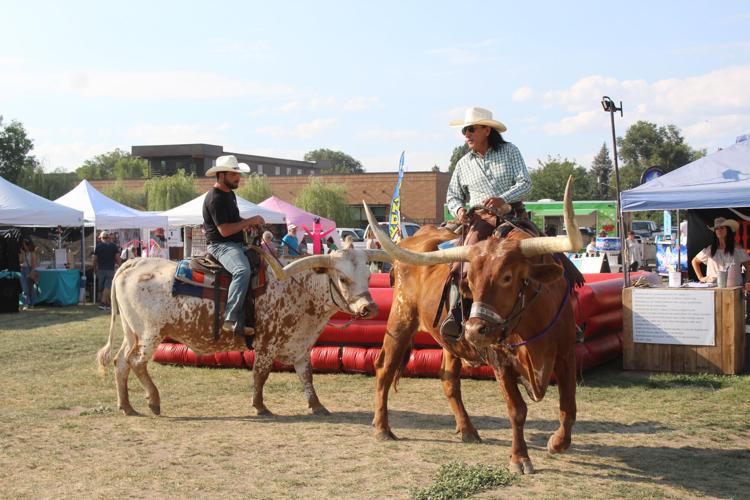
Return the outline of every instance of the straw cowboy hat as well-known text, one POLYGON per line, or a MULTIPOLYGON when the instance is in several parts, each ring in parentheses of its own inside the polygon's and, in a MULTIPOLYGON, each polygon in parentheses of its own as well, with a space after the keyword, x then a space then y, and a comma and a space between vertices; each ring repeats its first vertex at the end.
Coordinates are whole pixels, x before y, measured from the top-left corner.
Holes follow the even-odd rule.
POLYGON ((221 156, 216 159, 216 164, 206 171, 206 176, 212 176, 220 172, 226 172, 249 173, 250 169, 248 165, 244 163, 239 163, 234 155, 224 155, 226 156, 221 156))
POLYGON ((722 227, 727 227, 731 228, 733 232, 737 232, 739 227, 739 223, 735 220, 731 219, 726 219, 723 217, 717 217, 714 221, 714 226, 708 228, 715 232, 717 228, 722 227))
POLYGON ((503 123, 492 119, 492 112, 486 109, 479 107, 471 107, 466 110, 464 118, 460 119, 452 120, 449 125, 462 128, 473 125, 483 125, 488 126, 496 130, 500 133, 505 132, 507 129, 503 123))
POLYGON ((99 235, 100 240, 101 239, 105 239, 110 237, 110 235, 108 231, 101 231, 99 235))

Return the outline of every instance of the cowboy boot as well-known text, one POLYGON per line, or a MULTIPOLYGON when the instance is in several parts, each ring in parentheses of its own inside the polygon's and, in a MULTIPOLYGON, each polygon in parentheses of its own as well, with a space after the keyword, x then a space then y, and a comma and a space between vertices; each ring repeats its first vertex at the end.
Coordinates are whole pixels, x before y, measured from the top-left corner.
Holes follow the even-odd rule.
POLYGON ((457 285, 451 281, 449 293, 449 310, 447 315, 440 328, 440 333, 443 339, 451 343, 458 341, 463 336, 463 328, 462 321, 463 317, 462 310, 462 300, 457 285))

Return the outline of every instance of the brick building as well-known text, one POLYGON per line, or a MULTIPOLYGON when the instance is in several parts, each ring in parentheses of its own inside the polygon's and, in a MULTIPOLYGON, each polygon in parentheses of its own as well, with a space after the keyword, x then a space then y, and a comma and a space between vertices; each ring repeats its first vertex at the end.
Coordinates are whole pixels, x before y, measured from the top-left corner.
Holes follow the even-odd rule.
MULTIPOLYGON (((450 177, 449 173, 428 171, 426 172, 406 172, 401 187, 401 205, 402 215, 405 220, 422 224, 442 222, 446 193, 450 177)), ((371 173, 347 175, 328 175, 319 177, 324 183, 333 183, 345 186, 354 224, 364 228, 367 224, 362 207, 362 200, 366 201, 379 220, 386 220, 386 215, 397 179, 397 172, 390 173, 371 173)), ((320 166, 310 162, 301 162, 293 160, 271 159, 262 165, 270 165, 277 165, 286 172, 283 162, 291 162, 311 164, 308 168, 315 169, 315 174, 298 175, 294 171, 292 175, 276 175, 266 174, 269 184, 274 195, 292 204, 303 188, 310 180, 310 175, 317 175, 320 166)), ((196 190, 200 193, 207 191, 213 184, 213 179, 196 173, 196 190)), ((142 190, 145 179, 131 179, 122 181, 126 188, 132 190, 142 190)), ((91 180, 92 185, 99 189, 112 185, 116 181, 104 180, 91 180)), ((252 155, 238 155, 238 160, 243 161, 252 155)), ((134 155, 136 149, 143 146, 133 146, 134 155)), ((209 163, 203 163, 201 169, 205 167, 209 163)), ((157 157, 147 157, 151 161, 157 157)), ((139 152, 148 153, 140 148, 139 152)))

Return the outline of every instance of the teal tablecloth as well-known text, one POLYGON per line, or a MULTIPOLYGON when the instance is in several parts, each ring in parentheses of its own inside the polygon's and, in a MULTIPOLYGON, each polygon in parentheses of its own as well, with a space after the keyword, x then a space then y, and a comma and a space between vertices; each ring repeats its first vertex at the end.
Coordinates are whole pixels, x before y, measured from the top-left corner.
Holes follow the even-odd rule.
POLYGON ((41 270, 37 270, 39 277, 34 304, 44 303, 65 306, 78 304, 80 281, 80 271, 76 270, 60 269, 62 270, 53 269, 41 270))

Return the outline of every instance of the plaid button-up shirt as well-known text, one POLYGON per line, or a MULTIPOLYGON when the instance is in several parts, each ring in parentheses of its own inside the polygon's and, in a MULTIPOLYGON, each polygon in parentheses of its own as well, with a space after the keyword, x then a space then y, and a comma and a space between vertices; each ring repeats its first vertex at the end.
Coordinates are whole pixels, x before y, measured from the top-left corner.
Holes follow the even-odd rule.
POLYGON ((531 179, 523 159, 517 147, 510 143, 506 143, 497 148, 489 149, 483 157, 477 153, 469 152, 457 163, 447 190, 447 205, 450 212, 456 215, 459 208, 467 205, 472 206, 481 204, 488 197, 500 197, 509 203, 518 201, 532 190, 531 179))

